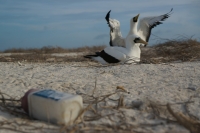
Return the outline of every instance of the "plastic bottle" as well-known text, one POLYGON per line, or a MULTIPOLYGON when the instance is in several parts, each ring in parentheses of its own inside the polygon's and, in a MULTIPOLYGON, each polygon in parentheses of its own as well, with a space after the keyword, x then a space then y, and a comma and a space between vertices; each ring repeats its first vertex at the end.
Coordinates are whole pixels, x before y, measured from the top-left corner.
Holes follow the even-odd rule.
POLYGON ((39 89, 30 89, 24 96, 21 100, 22 104, 22 108, 28 113, 30 117, 52 123, 65 125, 72 124, 74 121, 79 115, 83 108, 83 104, 82 97, 78 95, 74 95, 66 93, 59 92, 51 89, 37 90, 39 89))

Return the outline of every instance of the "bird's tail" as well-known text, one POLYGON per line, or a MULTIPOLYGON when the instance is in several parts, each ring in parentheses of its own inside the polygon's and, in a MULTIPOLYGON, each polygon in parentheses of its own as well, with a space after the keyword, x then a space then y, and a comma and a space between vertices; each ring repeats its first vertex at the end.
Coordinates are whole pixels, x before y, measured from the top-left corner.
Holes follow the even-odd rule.
POLYGON ((82 57, 87 58, 91 59, 93 57, 98 57, 98 55, 86 55, 82 57))

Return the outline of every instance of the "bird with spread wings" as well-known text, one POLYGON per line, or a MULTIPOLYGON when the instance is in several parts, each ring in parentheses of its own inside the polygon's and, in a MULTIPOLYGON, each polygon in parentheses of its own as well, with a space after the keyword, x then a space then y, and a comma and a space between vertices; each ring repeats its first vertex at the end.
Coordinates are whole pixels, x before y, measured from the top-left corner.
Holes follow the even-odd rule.
MULTIPOLYGON (((163 23, 160 21, 163 21, 170 17, 171 13, 173 9, 172 7, 171 11, 165 14, 157 16, 149 17, 145 17, 141 19, 138 22, 139 14, 136 16, 132 18, 131 17, 130 24, 130 30, 127 36, 131 35, 132 34, 136 35, 140 37, 145 41, 148 42, 151 34, 151 30, 158 25, 163 23)), ((109 41, 110 46, 115 46, 126 47, 125 40, 122 35, 120 29, 120 23, 118 20, 109 18, 111 17, 110 16, 111 9, 107 14, 105 18, 107 22, 109 27, 110 27, 110 43, 109 41)), ((147 45, 142 45, 145 46, 147 45)))

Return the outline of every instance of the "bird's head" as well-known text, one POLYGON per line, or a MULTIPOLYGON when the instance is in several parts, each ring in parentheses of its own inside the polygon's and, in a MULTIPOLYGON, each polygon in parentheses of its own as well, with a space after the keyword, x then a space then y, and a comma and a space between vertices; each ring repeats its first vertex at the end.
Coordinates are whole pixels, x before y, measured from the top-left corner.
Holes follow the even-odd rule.
POLYGON ((120 22, 118 20, 114 19, 110 19, 110 23, 111 23, 113 29, 119 29, 120 27, 120 22))
POLYGON ((136 23, 137 21, 138 23, 138 19, 140 14, 138 14, 138 15, 132 18, 132 22, 136 23))
POLYGON ((149 43, 145 41, 139 37, 135 37, 133 41, 135 43, 140 43, 145 45, 143 46, 145 46, 149 43))
POLYGON ((145 41, 138 36, 133 34, 129 35, 128 35, 125 40, 127 44, 131 44, 136 46, 140 46, 140 44, 144 44, 144 46, 145 46, 149 43, 145 41))
POLYGON ((136 32, 137 30, 138 21, 139 13, 138 15, 130 19, 130 30, 131 34, 132 32, 136 32))

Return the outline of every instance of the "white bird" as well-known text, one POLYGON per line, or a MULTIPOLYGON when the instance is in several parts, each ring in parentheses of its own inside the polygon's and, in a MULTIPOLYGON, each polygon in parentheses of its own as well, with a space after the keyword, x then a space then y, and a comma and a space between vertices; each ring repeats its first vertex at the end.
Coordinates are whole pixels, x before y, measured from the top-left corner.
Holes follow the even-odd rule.
MULTIPOLYGON (((139 23, 138 22, 139 14, 136 16, 132 18, 131 17, 130 24, 130 30, 127 36, 132 35, 130 34, 135 34, 137 36, 141 37, 144 41, 148 42, 149 40, 152 28, 156 27, 158 25, 163 23, 160 21, 163 21, 169 17, 170 17, 171 13, 170 15, 171 11, 172 13, 173 7, 170 12, 163 15, 151 17, 145 17, 141 19, 139 23)), ((111 17, 110 16, 111 9, 107 14, 105 18, 108 23, 108 24, 110 28, 110 46, 120 46, 125 47, 125 41, 123 37, 122 36, 120 29, 120 22, 118 20, 109 18, 111 17)), ((145 44, 144 46, 146 46, 145 44)))
POLYGON ((114 19, 110 19, 110 13, 111 11, 108 12, 105 18, 107 21, 110 28, 110 47, 106 47, 105 49, 100 52, 96 52, 96 54, 94 55, 87 55, 83 57, 88 58, 89 58, 99 62, 102 64, 115 63, 120 63, 118 62, 127 63, 139 62, 141 53, 140 46, 143 43, 145 47, 148 43, 148 41, 151 33, 151 29, 158 25, 162 23, 159 21, 164 21, 165 19, 169 17, 171 10, 169 13, 155 17, 146 17, 140 20, 139 26, 137 29, 139 14, 133 18, 131 18, 130 25, 130 30, 126 38, 123 38, 120 29, 120 23, 118 20, 114 19))
POLYGON ((116 63, 128 63, 139 62, 140 60, 140 54, 141 52, 139 47, 140 43, 147 45, 147 42, 146 42, 139 37, 134 35, 130 35, 125 38, 126 47, 111 46, 107 47, 103 50, 100 52, 96 52, 96 54, 94 55, 87 55, 83 57, 88 58, 89 58, 96 61, 100 62, 101 64, 116 63))
POLYGON ((156 27, 158 25, 163 23, 160 21, 163 21, 167 19, 171 14, 170 15, 171 11, 172 13, 173 7, 170 12, 163 15, 150 17, 145 17, 141 19, 140 19, 139 23, 138 20, 139 14, 131 19, 130 22, 130 30, 128 34, 129 35, 133 34, 141 37, 144 41, 148 42, 150 37, 152 28, 156 27))
POLYGON ((110 27, 110 43, 109 41, 110 46, 116 46, 125 47, 125 40, 122 36, 120 29, 120 23, 119 21, 115 19, 111 19, 110 16, 111 9, 107 14, 105 18, 107 22, 109 27, 110 27))

